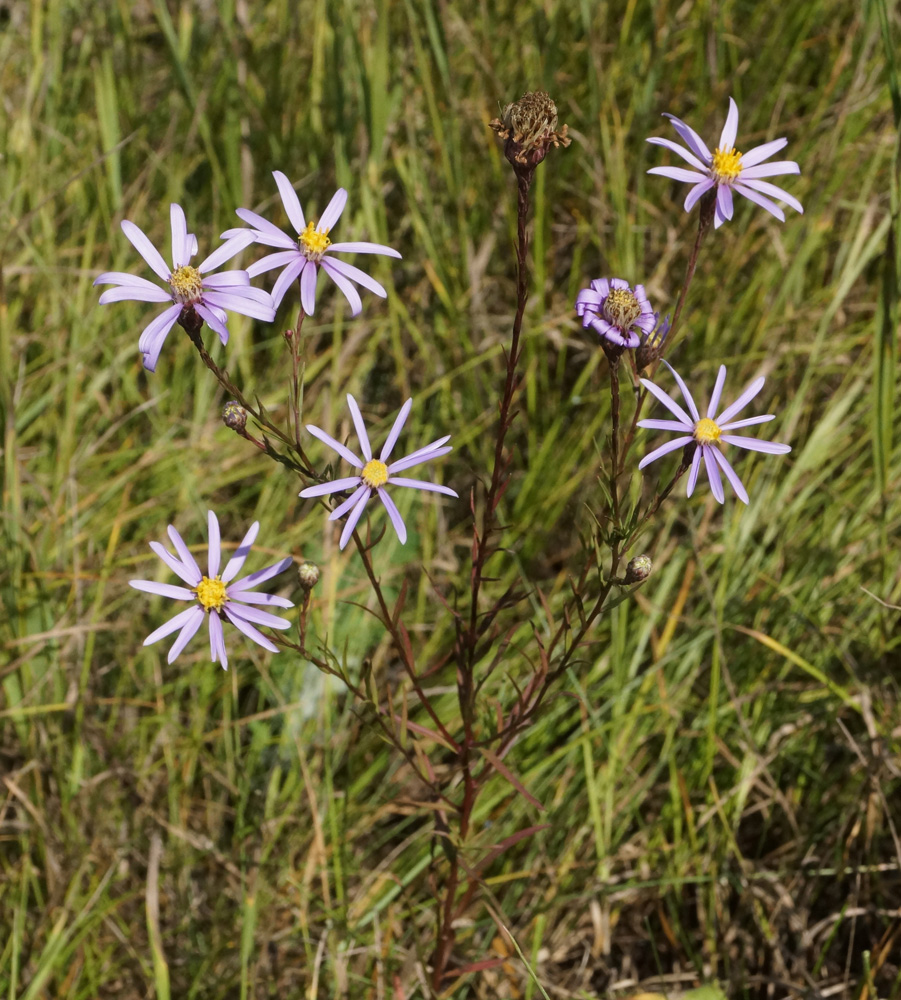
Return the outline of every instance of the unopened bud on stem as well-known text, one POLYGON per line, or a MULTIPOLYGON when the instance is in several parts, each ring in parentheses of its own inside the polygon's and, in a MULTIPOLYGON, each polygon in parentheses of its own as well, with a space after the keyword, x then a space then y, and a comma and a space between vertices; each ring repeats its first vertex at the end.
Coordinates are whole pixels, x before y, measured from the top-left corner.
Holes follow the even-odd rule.
POLYGON ((232 400, 225 404, 222 413, 222 418, 225 425, 236 432, 240 433, 245 430, 247 421, 247 410, 236 401, 232 400))
POLYGON ((628 563, 623 581, 624 584, 628 585, 642 582, 647 579, 651 572, 652 568, 652 560, 645 553, 634 558, 628 563))
POLYGON ((320 577, 320 571, 317 565, 308 561, 304 561, 298 568, 298 575, 301 587, 308 592, 316 585, 320 577))

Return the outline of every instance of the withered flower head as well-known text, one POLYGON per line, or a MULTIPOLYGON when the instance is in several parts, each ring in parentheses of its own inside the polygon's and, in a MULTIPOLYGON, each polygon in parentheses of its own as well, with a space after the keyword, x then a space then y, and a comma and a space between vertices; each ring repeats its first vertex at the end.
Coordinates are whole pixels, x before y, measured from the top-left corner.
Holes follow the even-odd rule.
POLYGON ((558 117, 556 105, 547 93, 539 91, 525 93, 522 98, 504 107, 501 119, 493 119, 488 125, 505 141, 505 156, 515 167, 525 167, 533 169, 544 159, 550 146, 568 146, 571 141, 567 134, 567 125, 557 131, 558 117))

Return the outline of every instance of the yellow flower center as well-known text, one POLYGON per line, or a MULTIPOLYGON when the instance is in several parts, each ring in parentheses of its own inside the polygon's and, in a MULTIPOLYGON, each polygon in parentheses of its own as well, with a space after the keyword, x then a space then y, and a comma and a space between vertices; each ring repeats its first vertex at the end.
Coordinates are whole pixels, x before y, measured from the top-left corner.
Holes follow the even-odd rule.
POLYGON ((229 599, 226 592, 226 584, 218 577, 210 578, 203 576, 200 582, 194 590, 200 603, 207 612, 214 610, 219 611, 229 599))
POLYGON ((361 479, 364 484, 372 488, 377 488, 385 484, 388 480, 388 468, 386 464, 376 459, 371 459, 364 467, 361 475, 361 479))
POLYGON ((328 230, 320 232, 316 228, 313 222, 309 222, 298 238, 300 249, 309 260, 317 262, 321 259, 331 242, 327 235, 328 230))
POLYGON ((626 331, 641 313, 641 307, 632 291, 626 288, 616 288, 611 291, 604 303, 602 310, 604 317, 608 322, 622 330, 626 331))
POLYGON ((738 179, 742 170, 742 153, 733 148, 729 150, 718 149, 713 153, 711 173, 719 181, 730 183, 738 179))
POLYGON ((177 268, 169 277, 168 281, 178 301, 184 303, 192 303, 198 300, 202 292, 202 277, 198 269, 185 265, 177 268))
POLYGON ((695 424, 694 433, 694 437, 698 444, 703 445, 711 445, 719 441, 722 432, 719 426, 711 419, 707 418, 703 418, 695 424))

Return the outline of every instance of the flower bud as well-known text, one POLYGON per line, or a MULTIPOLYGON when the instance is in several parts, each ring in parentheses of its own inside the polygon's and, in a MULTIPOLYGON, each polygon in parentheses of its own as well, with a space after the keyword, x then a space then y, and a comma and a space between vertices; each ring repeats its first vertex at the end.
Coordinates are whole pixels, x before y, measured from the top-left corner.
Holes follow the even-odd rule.
POLYGON ((222 413, 222 418, 225 425, 231 429, 239 433, 244 431, 247 423, 247 410, 235 400, 231 400, 225 404, 222 413))
POLYGON ((671 326, 668 315, 657 327, 654 331, 644 337, 635 354, 636 368, 640 372, 659 359, 663 351, 671 326))
POLYGON ((310 591, 318 583, 320 576, 320 571, 317 565, 308 561, 304 561, 297 569, 300 585, 306 591, 310 591))
POLYGON ((652 560, 645 553, 632 559, 628 564, 623 582, 628 585, 642 582, 647 579, 651 572, 652 568, 652 560))

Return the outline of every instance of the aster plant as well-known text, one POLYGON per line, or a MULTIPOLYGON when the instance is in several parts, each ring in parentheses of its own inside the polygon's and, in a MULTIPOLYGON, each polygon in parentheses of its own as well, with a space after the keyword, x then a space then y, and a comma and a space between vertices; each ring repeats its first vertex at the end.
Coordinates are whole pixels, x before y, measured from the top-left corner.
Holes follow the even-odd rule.
POLYGON ((412 407, 412 398, 405 402, 395 420, 378 458, 374 458, 364 421, 354 397, 348 393, 347 400, 363 457, 359 457, 316 425, 307 425, 307 431, 330 447, 355 468, 359 470, 359 474, 307 487, 298 496, 305 498, 317 497, 352 490, 351 495, 332 511, 329 517, 330 522, 349 514, 340 538, 339 546, 342 550, 347 544, 373 492, 377 494, 387 512, 401 544, 406 544, 407 536, 405 524, 386 487, 409 488, 439 493, 457 498, 458 494, 448 487, 427 481, 406 478, 396 474, 442 456, 453 450, 447 443, 451 435, 444 436, 402 458, 388 464, 390 456, 412 407))
POLYGON ((684 122, 670 114, 665 114, 686 146, 665 138, 653 137, 646 139, 650 143, 668 148, 682 158, 692 169, 677 166, 652 168, 647 172, 693 185, 683 205, 688 212, 707 191, 715 191, 714 227, 718 228, 733 217, 733 192, 737 192, 764 209, 781 221, 785 221, 784 211, 771 199, 779 199, 802 214, 803 206, 794 196, 762 178, 801 173, 795 161, 779 161, 765 162, 787 145, 788 139, 781 138, 762 144, 742 153, 735 147, 739 115, 737 103, 730 97, 728 114, 717 146, 712 153, 700 135, 684 122))
MULTIPOLYGON (((274 170, 274 177, 288 218, 297 235, 292 237, 255 212, 241 208, 236 210, 237 215, 251 226, 250 239, 259 244, 278 248, 278 252, 269 255, 250 265, 247 270, 251 277, 282 267, 272 290, 272 298, 276 309, 291 285, 299 279, 301 304, 305 315, 313 315, 315 309, 317 276, 320 268, 327 274, 347 299, 354 317, 361 312, 362 302, 354 282, 383 298, 387 295, 383 286, 359 268, 330 255, 337 253, 368 253, 400 258, 400 253, 384 245, 361 241, 332 243, 329 236, 344 210, 348 195, 344 188, 339 188, 317 222, 307 221, 295 189, 285 174, 274 170)), ((221 234, 225 240, 244 239, 249 230, 237 228, 221 234)))
POLYGON ((294 604, 286 598, 250 589, 285 571, 294 561, 289 557, 240 579, 234 579, 242 568, 259 530, 259 522, 254 522, 220 575, 221 554, 219 522, 214 512, 208 511, 209 540, 207 574, 203 573, 177 530, 170 524, 167 532, 175 550, 175 555, 159 542, 151 542, 150 547, 188 587, 143 580, 130 580, 130 586, 142 591, 180 601, 188 601, 192 604, 151 633, 142 644, 147 647, 175 631, 179 633, 168 654, 167 661, 171 664, 197 632, 206 616, 208 624, 211 659, 227 670, 228 662, 222 623, 228 621, 255 643, 272 652, 278 652, 278 647, 257 629, 256 625, 283 630, 290 628, 291 622, 253 606, 292 608, 294 604))
POLYGON ((590 286, 579 291, 574 306, 585 327, 590 327, 603 338, 617 347, 636 349, 653 331, 657 322, 657 314, 653 311, 642 284, 636 285, 633 290, 625 280, 620 278, 601 278, 591 282, 590 286))
POLYGON ((122 220, 121 229, 147 264, 164 283, 162 287, 144 278, 123 272, 104 272, 95 279, 94 285, 112 284, 116 287, 101 293, 100 304, 128 300, 172 304, 145 327, 138 342, 144 366, 149 371, 155 371, 163 343, 176 322, 199 329, 204 321, 217 333, 223 346, 229 339, 226 309, 267 322, 274 320, 275 310, 269 293, 251 286, 247 271, 234 270, 211 274, 254 240, 250 233, 227 241, 195 267, 189 263, 198 250, 196 236, 188 233, 184 211, 174 202, 170 207, 172 267, 167 265, 162 255, 138 226, 129 220, 122 220))
POLYGON ((641 419, 636 425, 643 428, 675 432, 678 436, 645 456, 638 464, 639 469, 680 448, 692 448, 693 452, 687 483, 686 496, 690 497, 694 491, 703 461, 714 497, 721 505, 725 498, 720 471, 724 474, 735 493, 746 505, 750 502, 747 491, 721 449, 723 443, 741 449, 773 454, 784 454, 792 451, 789 445, 734 434, 733 431, 773 420, 775 415, 769 414, 733 420, 742 409, 758 395, 766 381, 762 376, 754 380, 734 402, 717 414, 727 373, 726 366, 720 366, 706 411, 703 418, 686 384, 671 365, 664 362, 673 375, 688 408, 688 413, 666 392, 648 379, 641 379, 642 384, 676 419, 641 419))

